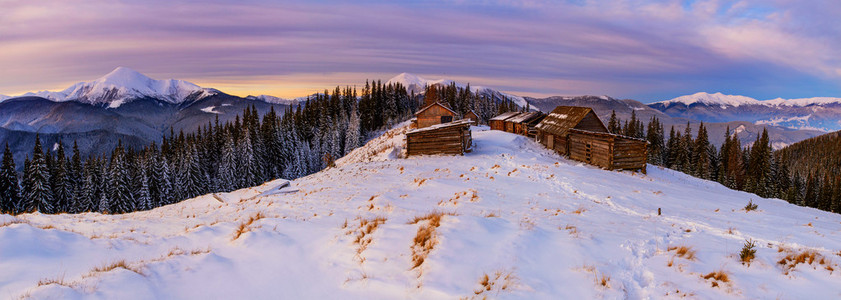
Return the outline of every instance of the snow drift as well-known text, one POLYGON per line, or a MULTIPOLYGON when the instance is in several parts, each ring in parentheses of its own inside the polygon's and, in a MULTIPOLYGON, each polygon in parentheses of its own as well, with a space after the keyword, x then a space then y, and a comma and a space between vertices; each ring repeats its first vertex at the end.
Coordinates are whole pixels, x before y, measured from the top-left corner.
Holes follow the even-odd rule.
POLYGON ((159 298, 336 298, 348 299, 441 298, 581 299, 604 298, 791 298, 826 299, 840 296, 841 216, 727 189, 720 185, 649 165, 649 174, 607 171, 563 159, 522 136, 474 127, 474 151, 464 156, 426 156, 398 159, 400 129, 373 141, 338 162, 338 166, 291 182, 278 180, 230 193, 207 195, 150 211, 121 215, 0 215, 0 294, 6 297, 136 299, 159 298), (748 265, 740 262, 739 253, 746 238, 757 242, 755 257, 748 265), (749 200, 758 205, 758 210, 745 211, 749 200))

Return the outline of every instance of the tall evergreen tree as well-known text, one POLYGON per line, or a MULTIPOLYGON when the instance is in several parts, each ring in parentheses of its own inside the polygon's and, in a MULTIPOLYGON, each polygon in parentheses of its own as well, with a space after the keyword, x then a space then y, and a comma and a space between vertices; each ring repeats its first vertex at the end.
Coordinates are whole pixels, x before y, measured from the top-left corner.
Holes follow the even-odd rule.
POLYGON ((7 141, 2 160, 2 166, 0 166, 0 213, 6 213, 15 214, 20 211, 20 192, 18 176, 12 154, 7 141))
POLYGON ((50 185, 49 171, 41 143, 39 135, 36 134, 35 146, 33 150, 33 156, 25 172, 28 179, 28 188, 25 197, 26 206, 25 207, 25 212, 37 211, 48 214, 54 213, 55 209, 53 195, 50 185))

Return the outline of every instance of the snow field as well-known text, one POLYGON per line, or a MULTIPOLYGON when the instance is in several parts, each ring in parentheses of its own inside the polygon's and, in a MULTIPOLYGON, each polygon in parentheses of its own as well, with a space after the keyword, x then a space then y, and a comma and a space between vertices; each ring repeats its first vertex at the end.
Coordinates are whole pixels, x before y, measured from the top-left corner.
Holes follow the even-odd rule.
POLYGON ((555 299, 630 298, 794 298, 825 299, 841 297, 841 277, 838 273, 841 252, 841 216, 729 189, 673 171, 649 166, 649 174, 607 171, 561 158, 524 137, 474 126, 474 151, 464 156, 429 156, 398 158, 405 128, 395 128, 336 162, 338 166, 294 181, 279 180, 230 193, 206 195, 150 211, 113 216, 97 214, 0 216, 0 296, 11 298, 310 298, 440 299, 473 298, 555 299), (738 256, 746 239, 756 240, 756 258, 744 265, 738 256), (749 200, 759 206, 754 212, 743 210, 749 200))

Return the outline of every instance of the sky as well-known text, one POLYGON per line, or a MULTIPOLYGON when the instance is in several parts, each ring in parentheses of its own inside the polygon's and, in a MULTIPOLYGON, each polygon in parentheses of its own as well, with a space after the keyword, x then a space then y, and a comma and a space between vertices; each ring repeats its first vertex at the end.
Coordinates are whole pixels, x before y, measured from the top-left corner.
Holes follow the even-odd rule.
POLYGON ((699 92, 737 94, 761 99, 819 97, 841 97, 841 1, 753 0, 637 1, 633 0, 507 1, 329 1, 186 1, 0 0, 0 94, 15 95, 38 90, 62 90, 76 82, 94 80, 123 65, 157 79, 181 79, 239 96, 265 94, 288 98, 302 96, 340 85, 363 85, 366 79, 388 79, 404 71, 431 79, 445 78, 490 87, 522 96, 580 95, 595 94, 653 102, 699 92))

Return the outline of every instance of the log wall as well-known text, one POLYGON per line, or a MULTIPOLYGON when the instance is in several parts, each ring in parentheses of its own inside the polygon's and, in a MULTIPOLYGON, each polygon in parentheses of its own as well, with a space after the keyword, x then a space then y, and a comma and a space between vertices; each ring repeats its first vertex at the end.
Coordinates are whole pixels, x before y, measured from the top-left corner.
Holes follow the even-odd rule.
POLYGON ((408 132, 406 135, 406 142, 407 156, 420 155, 433 155, 438 154, 461 155, 472 150, 472 137, 469 124, 465 123, 440 128, 408 132))

